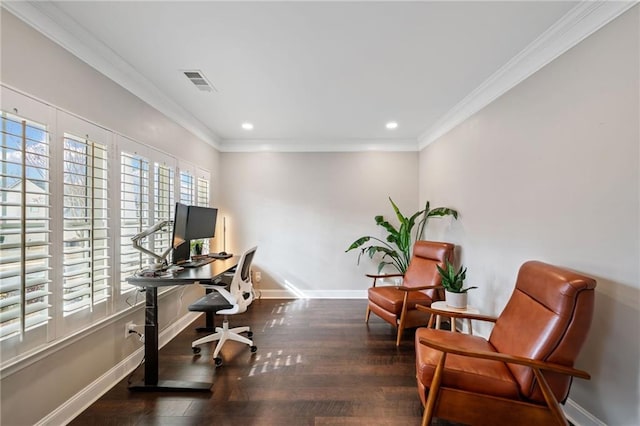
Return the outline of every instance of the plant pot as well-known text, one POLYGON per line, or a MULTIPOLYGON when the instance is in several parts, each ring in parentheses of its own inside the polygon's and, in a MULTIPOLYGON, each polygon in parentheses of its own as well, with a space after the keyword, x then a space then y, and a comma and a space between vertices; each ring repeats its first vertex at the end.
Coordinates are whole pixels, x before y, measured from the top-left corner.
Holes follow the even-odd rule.
POLYGON ((460 293, 456 293, 445 291, 445 299, 447 306, 454 308, 461 309, 466 309, 467 305, 467 292, 460 293))

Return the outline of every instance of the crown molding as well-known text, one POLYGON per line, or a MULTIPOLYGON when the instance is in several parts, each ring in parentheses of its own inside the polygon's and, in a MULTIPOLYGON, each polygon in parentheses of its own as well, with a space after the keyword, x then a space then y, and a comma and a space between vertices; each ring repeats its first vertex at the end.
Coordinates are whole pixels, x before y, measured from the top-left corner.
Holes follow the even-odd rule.
POLYGON ((418 143, 416 139, 357 139, 335 140, 300 140, 268 139, 227 139, 222 142, 219 148, 221 152, 358 152, 371 151, 394 152, 414 152, 418 151, 418 143))
POLYGON ((593 33, 638 3, 638 1, 618 1, 598 0, 596 1, 582 1, 549 28, 525 48, 451 109, 429 129, 419 136, 419 150, 423 149, 483 108, 561 55, 593 33))
POLYGON ((292 152, 409 151, 421 150, 436 140, 596 31, 638 3, 637 0, 629 1, 583 0, 456 105, 431 127, 421 134, 417 140, 349 140, 343 141, 297 140, 223 140, 206 126, 167 96, 108 47, 82 28, 50 2, 18 1, 1 2, 1 7, 6 9, 35 29, 147 103, 160 111, 209 144, 223 152, 285 151, 292 152))
POLYGON ((24 1, 2 1, 1 6, 32 27, 74 55, 142 100, 166 115, 192 133, 214 147, 219 149, 220 143, 220 138, 196 118, 167 96, 144 76, 125 61, 106 45, 88 32, 50 2, 24 1))

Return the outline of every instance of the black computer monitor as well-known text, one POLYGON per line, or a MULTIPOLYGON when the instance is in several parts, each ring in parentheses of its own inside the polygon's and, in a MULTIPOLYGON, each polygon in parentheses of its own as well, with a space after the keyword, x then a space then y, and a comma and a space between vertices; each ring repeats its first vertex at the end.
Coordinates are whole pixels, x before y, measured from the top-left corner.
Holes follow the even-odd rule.
POLYGON ((189 260, 190 256, 190 243, 187 239, 187 227, 189 206, 180 203, 176 203, 175 208, 173 228, 172 243, 173 250, 172 263, 177 264, 189 260))
POLYGON ((180 203, 176 203, 175 210, 172 242, 173 252, 173 256, 172 263, 177 264, 190 260, 190 241, 193 240, 211 238, 215 237, 215 231, 217 216, 217 209, 213 208, 196 206, 189 206, 180 203))
POLYGON ((211 238, 215 237, 215 230, 218 210, 214 208, 195 206, 189 206, 188 211, 188 215, 186 231, 186 239, 191 240, 211 238))

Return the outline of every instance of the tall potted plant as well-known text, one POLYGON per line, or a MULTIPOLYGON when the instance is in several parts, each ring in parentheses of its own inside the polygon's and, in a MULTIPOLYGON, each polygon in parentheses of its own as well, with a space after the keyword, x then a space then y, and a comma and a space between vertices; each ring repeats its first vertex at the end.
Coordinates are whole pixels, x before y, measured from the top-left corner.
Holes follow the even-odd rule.
POLYGON ((445 289, 445 300, 448 306, 461 309, 466 309, 468 300, 467 295, 467 291, 478 287, 474 286, 463 288, 463 283, 466 277, 467 268, 465 268, 461 265, 457 273, 453 265, 448 261, 446 261, 444 269, 436 265, 438 271, 441 277, 441 281, 442 285, 445 289))
POLYGON ((398 228, 389 223, 382 215, 375 216, 376 225, 383 227, 388 233, 386 241, 372 236, 363 236, 354 241, 345 252, 360 248, 358 264, 362 255, 366 252, 371 259, 377 254, 382 254, 381 260, 378 265, 378 274, 387 265, 394 267, 399 273, 404 274, 409 264, 412 246, 415 241, 422 240, 426 224, 429 218, 452 215, 456 220, 459 214, 456 210, 445 207, 430 208, 430 204, 428 200, 424 209, 420 210, 409 217, 404 216, 390 197, 388 198, 400 224, 398 228))

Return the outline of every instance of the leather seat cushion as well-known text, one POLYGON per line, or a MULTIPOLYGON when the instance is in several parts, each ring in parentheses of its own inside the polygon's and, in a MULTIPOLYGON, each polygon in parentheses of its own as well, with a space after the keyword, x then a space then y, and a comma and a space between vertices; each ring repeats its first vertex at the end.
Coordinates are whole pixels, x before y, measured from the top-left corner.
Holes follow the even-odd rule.
MULTIPOLYGON (((506 364, 498 361, 488 360, 448 354, 445 363, 445 370, 442 377, 442 386, 473 392, 514 399, 520 399, 518 385, 506 364)), ((496 352, 495 348, 486 340, 480 337, 450 331, 421 328, 416 331, 415 339, 417 380, 428 389, 432 380, 441 352, 418 343, 420 338, 426 339, 435 342, 465 349, 479 351, 496 352)))
MULTIPOLYGON (((400 290, 394 286, 381 286, 379 287, 372 287, 368 289, 368 299, 375 304, 387 311, 400 316, 402 309, 405 292, 400 290)), ((408 304, 408 309, 415 309, 416 304, 430 305, 432 301, 430 297, 420 291, 414 291, 409 293, 408 304)))

